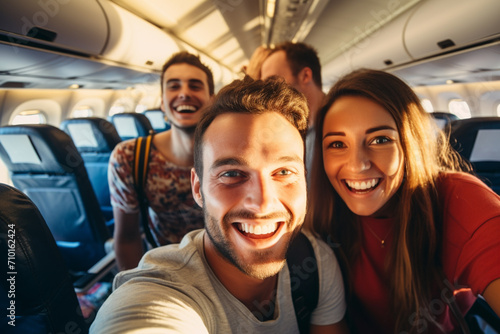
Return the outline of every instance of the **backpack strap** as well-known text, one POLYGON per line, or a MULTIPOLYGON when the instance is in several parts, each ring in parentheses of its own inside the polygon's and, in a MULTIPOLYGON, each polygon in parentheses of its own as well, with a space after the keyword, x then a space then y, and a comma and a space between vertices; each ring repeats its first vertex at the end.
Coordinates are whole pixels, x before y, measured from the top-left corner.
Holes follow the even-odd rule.
POLYGON ((141 221, 143 230, 149 243, 154 248, 158 246, 150 230, 148 220, 148 205, 144 190, 148 171, 149 156, 153 137, 154 134, 151 134, 146 137, 137 137, 134 153, 133 174, 134 186, 137 194, 140 211, 141 221))
POLYGON ((295 239, 289 247, 287 254, 287 263, 290 274, 290 284, 296 317, 300 333, 309 333, 310 327, 310 321, 312 313, 317 306, 319 295, 319 280, 317 260, 315 256, 313 248, 310 241, 303 233, 299 233, 295 239))

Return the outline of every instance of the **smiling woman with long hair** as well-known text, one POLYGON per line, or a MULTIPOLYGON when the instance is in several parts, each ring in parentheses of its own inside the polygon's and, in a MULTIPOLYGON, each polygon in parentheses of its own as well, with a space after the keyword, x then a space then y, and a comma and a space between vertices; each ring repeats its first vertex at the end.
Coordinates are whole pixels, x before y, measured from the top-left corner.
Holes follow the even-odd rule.
POLYGON ((317 132, 311 180, 309 207, 306 226, 317 233, 333 247, 342 266, 347 292, 348 312, 353 331, 362 333, 437 332, 448 333, 458 329, 456 323, 460 316, 451 314, 461 306, 465 312, 472 304, 477 294, 482 294, 498 315, 500 310, 500 197, 470 173, 470 167, 450 146, 443 132, 439 131, 430 116, 426 113, 412 89, 398 78, 385 72, 372 70, 357 70, 340 79, 329 92, 326 104, 316 118, 317 132), (461 288, 471 288, 455 294, 461 288))

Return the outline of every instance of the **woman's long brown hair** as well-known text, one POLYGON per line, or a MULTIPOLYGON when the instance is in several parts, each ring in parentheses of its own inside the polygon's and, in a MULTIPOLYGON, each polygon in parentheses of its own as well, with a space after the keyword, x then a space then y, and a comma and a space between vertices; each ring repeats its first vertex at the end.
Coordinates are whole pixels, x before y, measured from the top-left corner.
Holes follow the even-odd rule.
POLYGON ((350 294, 349 284, 352 280, 349 267, 360 253, 361 242, 360 223, 356 215, 351 212, 331 185, 324 170, 322 148, 323 123, 326 114, 334 102, 341 96, 363 96, 377 103, 390 113, 397 125, 404 157, 404 179, 400 188, 395 195, 397 203, 393 217, 396 223, 394 227, 395 235, 388 263, 391 286, 390 304, 396 317, 395 333, 404 330, 416 331, 407 327, 411 316, 415 325, 423 316, 423 312, 430 304, 433 290, 442 279, 441 248, 441 220, 436 181, 440 173, 448 171, 469 171, 468 167, 451 147, 444 133, 438 129, 432 119, 422 107, 418 98, 411 88, 397 77, 385 72, 373 70, 358 70, 342 78, 335 84, 327 95, 326 104, 319 112, 315 123, 316 133, 315 148, 309 194, 309 208, 305 226, 318 234, 334 248, 343 272, 348 298, 350 294))

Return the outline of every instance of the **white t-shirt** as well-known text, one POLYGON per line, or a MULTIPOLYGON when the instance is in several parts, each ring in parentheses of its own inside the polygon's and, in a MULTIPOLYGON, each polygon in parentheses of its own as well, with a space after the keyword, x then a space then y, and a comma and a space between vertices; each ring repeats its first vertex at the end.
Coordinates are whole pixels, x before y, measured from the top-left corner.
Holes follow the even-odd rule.
MULTIPOLYGON (((287 265, 279 272, 275 307, 273 320, 259 321, 259 314, 254 314, 226 290, 215 275, 204 258, 203 243, 204 230, 196 230, 187 234, 180 244, 170 245, 154 249, 145 254, 138 267, 118 274, 114 282, 114 291, 100 309, 91 328, 91 333, 260 333, 299 333, 291 294, 289 271, 287 265)), ((311 319, 311 324, 324 325, 336 323, 343 319, 345 311, 344 289, 341 273, 336 259, 331 249, 322 241, 306 234, 312 245, 318 262, 319 284, 319 293, 318 306, 313 313, 311 319)))

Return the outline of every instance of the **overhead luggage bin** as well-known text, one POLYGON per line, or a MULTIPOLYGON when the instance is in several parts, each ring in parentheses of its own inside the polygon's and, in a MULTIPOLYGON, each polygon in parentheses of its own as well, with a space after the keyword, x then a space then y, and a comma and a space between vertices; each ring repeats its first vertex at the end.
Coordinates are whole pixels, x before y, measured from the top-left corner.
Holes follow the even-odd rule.
POLYGON ((15 44, 18 38, 17 44, 39 43, 44 46, 72 51, 79 53, 94 55, 101 54, 106 44, 108 36, 108 23, 101 5, 95 0, 42 0, 36 2, 37 6, 33 6, 33 0, 15 0, 3 5, 0 14, 0 33, 7 33, 7 41, 15 44))
POLYGON ((410 14, 410 12, 405 12, 397 17, 388 24, 383 26, 379 29, 376 28, 384 22, 374 20, 372 24, 373 33, 362 40, 346 52, 343 56, 347 56, 351 64, 351 68, 355 69, 365 67, 376 69, 383 69, 391 66, 405 63, 411 61, 411 59, 407 52, 403 43, 403 34, 404 28, 410 14))
POLYGON ((417 59, 432 56, 436 54, 488 40, 500 34, 500 21, 497 16, 500 11, 500 0, 486 0, 468 1, 440 0, 438 1, 425 1, 416 7, 408 21, 404 34, 405 45, 411 57, 417 59))
POLYGON ((109 40, 101 55, 103 59, 110 60, 121 64, 125 64, 135 66, 149 70, 160 71, 166 60, 174 53, 180 51, 179 46, 176 41, 165 32, 154 25, 133 14, 119 6, 109 1, 100 1, 109 20, 110 29, 109 40))

